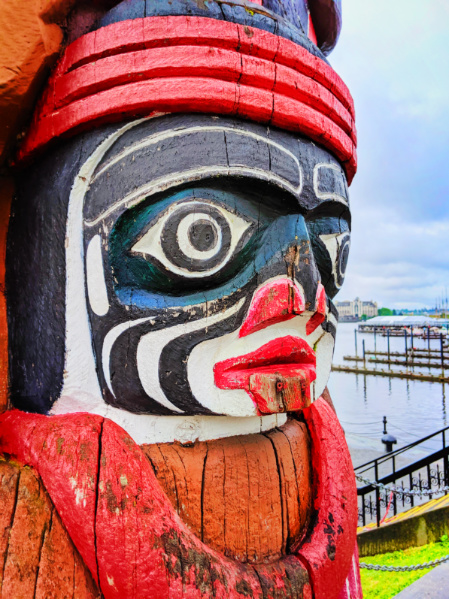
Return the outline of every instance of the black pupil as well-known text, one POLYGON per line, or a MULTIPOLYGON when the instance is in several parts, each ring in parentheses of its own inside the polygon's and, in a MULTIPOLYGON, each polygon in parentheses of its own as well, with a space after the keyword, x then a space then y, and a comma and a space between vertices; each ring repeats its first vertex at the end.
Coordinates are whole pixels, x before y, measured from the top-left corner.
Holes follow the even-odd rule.
POLYGON ((195 249, 199 251, 207 251, 213 249, 217 243, 217 238, 218 240, 216 229, 212 223, 202 218, 191 225, 188 230, 188 235, 190 242, 195 249))

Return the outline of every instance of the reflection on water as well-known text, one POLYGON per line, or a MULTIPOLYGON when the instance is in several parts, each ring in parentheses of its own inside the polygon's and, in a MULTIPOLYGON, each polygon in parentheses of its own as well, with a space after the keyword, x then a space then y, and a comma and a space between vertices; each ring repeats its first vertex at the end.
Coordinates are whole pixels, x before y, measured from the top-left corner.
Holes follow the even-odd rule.
MULTIPOLYGON (((388 418, 388 432, 394 435, 399 441, 395 448, 403 446, 446 426, 447 422, 445 384, 369 375, 361 375, 339 372, 332 372, 328 386, 340 420, 345 430, 349 447, 355 451, 366 451, 366 461, 375 456, 373 452, 383 452, 384 448, 380 441, 383 430, 382 420, 384 415, 388 418)), ((343 355, 355 355, 355 338, 354 334, 357 324, 351 323, 341 323, 338 328, 337 339, 334 357, 334 364, 354 365, 354 362, 343 361, 343 355)), ((365 350, 374 350, 375 342, 377 351, 387 351, 387 338, 379 335, 357 333, 358 353, 361 357, 362 340, 365 340, 365 350)), ((404 351, 405 342, 403 337, 390 337, 390 352, 404 351)), ((428 441, 422 449, 428 451, 434 451, 440 448, 440 443, 437 439, 428 441)), ((427 349, 427 341, 414 337, 413 345, 417 349, 427 349)), ((437 375, 441 370, 424 367, 413 367, 416 372, 431 372, 437 375)), ((431 349, 440 349, 440 340, 430 339, 431 349)), ((389 365, 383 364, 376 368, 387 370, 389 365)), ((394 370, 405 370, 405 367, 396 366, 394 370)), ((364 459, 357 459, 355 463, 362 463, 364 459)), ((377 367, 370 364, 369 369, 377 367)))

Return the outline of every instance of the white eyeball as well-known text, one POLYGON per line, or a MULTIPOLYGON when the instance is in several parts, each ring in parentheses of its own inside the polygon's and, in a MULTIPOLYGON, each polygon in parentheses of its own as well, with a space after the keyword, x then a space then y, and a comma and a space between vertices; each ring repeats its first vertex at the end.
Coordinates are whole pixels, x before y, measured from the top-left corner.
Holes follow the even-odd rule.
POLYGON ((148 228, 132 248, 133 252, 152 257, 162 264, 167 270, 185 277, 194 278, 212 275, 224 267, 245 240, 254 223, 248 219, 231 212, 220 205, 203 200, 185 200, 169 207, 148 228))

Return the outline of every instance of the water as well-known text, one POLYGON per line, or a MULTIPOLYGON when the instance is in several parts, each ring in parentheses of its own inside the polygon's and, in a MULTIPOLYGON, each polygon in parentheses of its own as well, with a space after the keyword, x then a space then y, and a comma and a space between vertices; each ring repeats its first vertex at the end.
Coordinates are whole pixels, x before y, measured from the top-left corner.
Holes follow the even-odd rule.
MULTIPOLYGON (((381 439, 383 431, 383 415, 388 417, 388 432, 394 435, 398 441, 396 449, 447 426, 446 395, 447 384, 409 380, 370 375, 362 375, 332 371, 328 387, 341 423, 342 423, 355 467, 385 452, 381 439)), ((345 365, 355 365, 355 363, 342 360, 344 355, 355 355, 354 330, 358 327, 357 323, 341 323, 338 328, 334 359, 334 364, 345 365)), ((358 333, 358 355, 362 356, 362 340, 365 340, 365 350, 374 350, 374 335, 370 333, 358 333)), ((425 453, 435 451, 441 447, 440 437, 425 442, 417 452, 425 453)), ((390 352, 399 351, 404 352, 405 344, 403 337, 390 337, 390 352)), ((377 333, 376 338, 376 351, 387 351, 387 339, 377 333)), ((417 349, 427 349, 427 340, 414 338, 413 346, 417 349)), ((415 372, 439 374, 442 370, 420 367, 414 367, 415 372)), ((440 341, 431 339, 431 349, 440 349, 440 341)), ((387 370, 389 365, 377 365, 378 368, 387 370)), ((395 370, 405 370, 405 367, 395 366, 395 370)), ((376 366, 370 364, 368 368, 372 369, 376 366)))

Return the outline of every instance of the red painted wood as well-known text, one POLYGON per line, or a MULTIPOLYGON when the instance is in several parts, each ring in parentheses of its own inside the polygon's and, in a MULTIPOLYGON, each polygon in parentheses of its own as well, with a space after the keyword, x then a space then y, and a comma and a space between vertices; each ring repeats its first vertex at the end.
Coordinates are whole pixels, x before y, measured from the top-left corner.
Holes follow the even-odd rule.
MULTIPOLYGON (((0 415, 2 433, 0 449, 37 469, 68 532, 95 578, 97 573, 97 559, 102 593, 106 599, 124 597, 135 599, 144 596, 207 598, 213 585, 215 597, 261 597, 261 587, 274 588, 279 584, 284 572, 295 566, 294 576, 301 578, 301 565, 294 555, 281 559, 255 576, 253 567, 232 561, 201 543, 180 519, 159 485, 149 462, 142 451, 122 429, 110 421, 89 414, 76 414, 48 417, 15 411, 0 415), (95 513, 95 495, 98 490, 98 501, 95 513)), ((333 411, 321 397, 303 412, 312 441, 311 445, 316 519, 308 536, 293 550, 308 569, 313 585, 314 599, 336 599, 351 568, 356 537, 357 509, 355 482, 350 458, 343 432, 333 411)), ((310 587, 305 586, 303 597, 311 597, 310 587)))
POLYGON ((290 131, 303 133, 335 154, 345 168, 349 184, 352 180, 356 167, 355 146, 353 142, 331 119, 310 107, 285 96, 274 94, 274 109, 271 124, 290 131))
POLYGON ((354 136, 354 123, 350 114, 337 98, 321 84, 289 67, 274 63, 270 60, 252 56, 240 55, 234 51, 208 46, 178 46, 130 52, 100 59, 94 63, 87 64, 54 79, 52 91, 41 115, 47 114, 76 100, 115 86, 141 80, 160 77, 216 77, 226 81, 238 81, 242 84, 274 91, 279 94, 286 95, 310 105, 331 118, 350 136, 354 136))
POLYGON ((98 582, 94 542, 95 536, 95 523, 96 493, 98 473, 98 439, 102 424, 102 419, 88 414, 77 414, 69 417, 53 418, 28 414, 13 410, 2 415, 0 422, 1 430, 0 449, 16 457, 25 464, 35 465, 56 508, 74 543, 96 582, 98 582))
POLYGON ((317 288, 315 313, 314 314, 307 323, 306 327, 306 331, 307 335, 311 334, 325 319, 326 313, 326 293, 323 285, 319 283, 317 288))
POLYGON ((122 53, 152 48, 185 45, 191 46, 202 45, 237 50, 239 45, 238 25, 231 23, 226 23, 225 27, 220 28, 220 34, 216 37, 214 24, 218 21, 213 19, 198 17, 178 16, 180 17, 155 17, 125 21, 113 24, 82 36, 68 46, 56 70, 58 76, 75 69, 85 64, 110 56, 122 53))
POLYGON ((360 570, 358 552, 358 547, 356 543, 352 564, 350 571, 348 575, 346 583, 340 593, 337 599, 363 599, 363 592, 361 584, 360 575, 360 570))
POLYGON ((321 59, 313 55, 303 48, 284 38, 279 38, 279 58, 275 57, 277 62, 300 72, 319 82, 335 95, 349 112, 354 119, 355 117, 355 110, 352 97, 346 85, 337 73, 321 59))
MULTIPOLYGON (((157 48, 148 50, 136 51, 105 58, 94 63, 87 64, 56 79, 54 87, 54 104, 56 109, 60 108, 80 99, 117 86, 137 81, 160 78, 189 77, 207 77, 219 79, 226 81, 238 81, 241 75, 241 59, 237 52, 218 48, 203 46, 178 46, 167 48, 157 48)), ((267 63, 274 69, 272 63, 267 63)), ((271 79, 274 81, 274 72, 271 79)))
POLYGON ((276 372, 265 373, 257 372, 250 376, 249 393, 257 405, 260 414, 280 413, 284 412, 299 411, 310 405, 311 398, 310 391, 310 385, 316 375, 315 371, 307 368, 290 368, 287 370, 283 370, 282 373, 276 372))
POLYGON ((18 159, 23 159, 55 137, 74 133, 105 122, 113 122, 128 116, 148 116, 156 112, 200 112, 236 115, 305 134, 336 154, 345 167, 350 182, 356 169, 355 136, 352 99, 342 81, 326 63, 292 42, 263 31, 211 19, 187 17, 153 17, 114 24, 79 39, 70 46, 51 80, 18 159))
POLYGON ((333 410, 323 399, 319 398, 303 412, 311 438, 312 465, 316 494, 314 501, 314 508, 317 513, 316 522, 307 538, 302 541, 297 552, 307 566, 311 580, 315 599, 337 599, 351 569, 356 541, 357 513, 357 494, 352 462, 341 426, 333 410))
MULTIPOLYGON (((200 542, 180 519, 162 490, 144 453, 120 427, 110 421, 88 414, 75 414, 49 417, 12 411, 0 416, 2 435, 0 449, 37 468, 69 534, 83 556, 97 558, 101 591, 106 599, 153 597, 183 597, 205 599, 213 594, 219 599, 262 598, 261 583, 251 565, 234 562, 200 542), (98 491, 98 501, 92 530, 89 507, 89 492, 98 491), (101 470, 92 477, 91 455, 96 455, 101 470), (77 447, 74 442, 77 436, 79 440, 77 447)), ((276 563, 276 571, 266 572, 267 584, 276 586, 278 573, 291 566, 289 557, 276 563)), ((306 572, 300 562, 293 557, 296 578, 305 584, 303 598, 311 596, 306 572)), ((96 577, 97 563, 90 558, 89 569, 96 577)))
POLYGON ((309 12, 308 27, 308 36, 311 41, 316 45, 318 45, 315 30, 312 19, 312 18, 309 12))
POLYGON ((240 86, 236 83, 204 78, 183 78, 179 77, 138 82, 113 88, 75 102, 52 114, 41 118, 32 126, 31 136, 22 148, 18 159, 22 159, 35 149, 43 146, 56 136, 85 130, 102 123, 120 121, 126 116, 150 116, 155 113, 166 112, 194 112, 241 116, 264 123, 271 124, 291 131, 305 134, 334 153, 346 169, 349 183, 355 172, 354 144, 344 132, 327 117, 298 101, 268 91, 250 87, 240 86))
POLYGON ((149 48, 178 45, 200 45, 238 50, 243 54, 260 57, 292 68, 314 79, 333 92, 349 111, 352 117, 355 116, 353 100, 347 87, 334 70, 323 61, 295 43, 259 29, 203 17, 177 16, 179 17, 154 17, 116 23, 87 34, 73 42, 67 49, 55 73, 58 77, 84 64, 96 61, 107 56, 149 48))
POLYGON ((289 279, 278 279, 265 285, 255 293, 247 315, 242 325, 239 333, 239 337, 243 337, 276 323, 288 320, 305 311, 305 300, 303 292, 289 279))
POLYGON ((335 95, 326 88, 309 77, 287 66, 276 64, 276 83, 274 89, 276 93, 298 100, 318 110, 337 124, 352 140, 356 145, 357 141, 354 120, 349 112, 335 95))
POLYGON ((301 410, 310 404, 310 384, 316 377, 316 360, 315 353, 306 341, 297 337, 287 336, 270 341, 252 352, 216 363, 214 367, 214 379, 217 386, 222 389, 244 389, 252 399, 258 410, 259 414, 275 413, 301 410))
MULTIPOLYGON (((223 69, 222 79, 227 80, 235 80, 237 72, 241 77, 241 83, 271 90, 276 78, 276 91, 285 95, 292 95, 298 99, 317 107, 326 114, 332 116, 349 135, 353 135, 354 127, 353 119, 348 111, 338 99, 321 84, 291 68, 272 62, 272 57, 239 56, 234 49, 225 50, 214 44, 194 47, 185 45, 129 52, 99 59, 55 78, 53 93, 49 96, 45 114, 70 102, 115 85, 146 78, 173 76, 208 76, 219 68, 223 69)), ((249 46, 248 52, 253 51, 253 46, 249 46)))
POLYGON ((304 599, 314 599, 310 585, 303 588, 301 578, 302 573, 298 569, 300 562, 295 555, 291 555, 284 559, 273 563, 255 565, 258 574, 264 594, 264 599, 287 599, 301 597, 304 599))
POLYGON ((273 340, 252 352, 217 362, 214 367, 214 374, 215 382, 219 388, 230 389, 249 388, 249 380, 251 375, 257 371, 270 373, 275 369, 281 373, 288 373, 300 366, 308 366, 311 370, 315 370, 316 360, 315 353, 306 341, 298 337, 288 335, 273 340))
POLYGON ((80 67, 75 70, 55 78, 53 92, 46 108, 46 114, 79 99, 115 86, 142 80, 163 77, 212 77, 228 81, 238 81, 242 84, 274 91, 280 94, 292 97, 314 107, 330 118, 350 136, 354 136, 354 125, 352 117, 337 98, 322 85, 295 70, 262 58, 244 55, 240 56, 237 52, 211 46, 183 46, 136 51, 110 56, 80 67))

